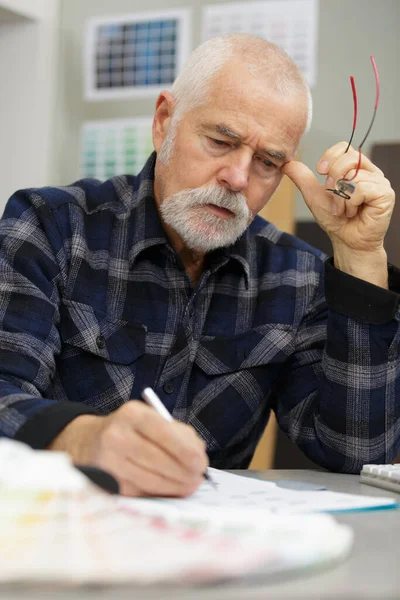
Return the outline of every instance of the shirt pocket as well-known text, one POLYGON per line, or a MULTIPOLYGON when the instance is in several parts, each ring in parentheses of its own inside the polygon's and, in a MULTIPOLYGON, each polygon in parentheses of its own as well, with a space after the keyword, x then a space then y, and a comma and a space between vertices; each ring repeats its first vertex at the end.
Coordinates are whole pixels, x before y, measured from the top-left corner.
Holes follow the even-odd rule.
POLYGON ((111 410, 128 399, 133 383, 137 362, 145 352, 146 338, 146 327, 142 324, 115 319, 98 311, 87 305, 72 301, 64 301, 61 307, 59 331, 62 343, 62 350, 58 360, 58 373, 62 387, 70 400, 78 400, 111 410))
POLYGON ((213 375, 226 374, 242 370, 269 365, 278 365, 283 363, 294 350, 294 330, 292 326, 284 324, 269 324, 258 327, 235 336, 204 338, 201 342, 196 363, 206 374, 213 375))

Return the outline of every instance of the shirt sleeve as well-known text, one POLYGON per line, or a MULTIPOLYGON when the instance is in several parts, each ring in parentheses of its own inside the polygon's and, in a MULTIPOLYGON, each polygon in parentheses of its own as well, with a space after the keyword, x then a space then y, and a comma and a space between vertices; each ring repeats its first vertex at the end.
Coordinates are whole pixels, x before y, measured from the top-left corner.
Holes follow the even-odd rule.
POLYGON ((388 264, 388 274, 389 290, 379 287, 341 271, 333 266, 333 257, 325 261, 325 294, 328 306, 332 309, 349 317, 373 324, 384 324, 395 318, 397 308, 399 303, 400 283, 400 271, 392 265, 388 264))
POLYGON ((400 403, 399 312, 400 271, 389 264, 389 291, 339 271, 333 267, 333 262, 330 258, 325 264, 325 273, 296 335, 295 349, 274 391, 273 403, 280 427, 313 461, 328 469, 341 472, 359 473, 364 463, 391 463, 398 453, 400 445, 400 403))
POLYGON ((58 330, 60 294, 63 284, 63 273, 61 267, 63 248, 52 211, 35 191, 19 191, 11 198, 0 221, 0 436, 12 438, 25 442, 38 449, 45 448, 70 421, 81 414, 94 414, 94 410, 78 402, 56 401, 51 398, 52 380, 55 372, 56 358, 62 348, 58 330))

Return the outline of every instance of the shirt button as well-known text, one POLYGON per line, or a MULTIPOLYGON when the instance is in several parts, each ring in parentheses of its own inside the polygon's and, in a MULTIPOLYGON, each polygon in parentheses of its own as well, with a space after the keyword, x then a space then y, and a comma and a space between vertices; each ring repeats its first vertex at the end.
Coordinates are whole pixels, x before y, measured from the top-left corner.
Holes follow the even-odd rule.
POLYGON ((102 349, 104 348, 106 344, 104 336, 100 335, 96 337, 96 343, 98 347, 98 348, 102 349))
POLYGON ((163 389, 165 393, 169 394, 173 393, 174 389, 174 386, 172 382, 171 381, 167 381, 163 386, 163 389))

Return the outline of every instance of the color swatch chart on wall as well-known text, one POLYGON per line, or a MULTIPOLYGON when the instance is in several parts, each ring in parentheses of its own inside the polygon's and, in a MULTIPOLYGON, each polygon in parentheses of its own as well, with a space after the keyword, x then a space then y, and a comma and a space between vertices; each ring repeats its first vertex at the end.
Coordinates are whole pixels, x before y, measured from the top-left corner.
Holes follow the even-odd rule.
POLYGON ((316 77, 316 53, 318 10, 318 0, 270 0, 266 1, 227 3, 206 6, 203 11, 203 26, 202 37, 203 41, 227 33, 246 33, 258 35, 274 43, 287 52, 303 72, 310 86, 314 85, 316 77))
POLYGON ((116 175, 127 174, 137 174, 142 168, 153 149, 151 132, 152 120, 151 116, 133 119, 122 119, 99 121, 89 121, 84 124, 82 130, 81 176, 104 180, 116 175))
POLYGON ((89 21, 85 41, 85 59, 86 71, 85 76, 86 98, 90 100, 97 100, 133 96, 147 96, 162 86, 171 85, 187 57, 189 49, 188 45, 189 33, 188 26, 190 15, 188 8, 178 10, 154 11, 107 18, 96 18, 89 21))

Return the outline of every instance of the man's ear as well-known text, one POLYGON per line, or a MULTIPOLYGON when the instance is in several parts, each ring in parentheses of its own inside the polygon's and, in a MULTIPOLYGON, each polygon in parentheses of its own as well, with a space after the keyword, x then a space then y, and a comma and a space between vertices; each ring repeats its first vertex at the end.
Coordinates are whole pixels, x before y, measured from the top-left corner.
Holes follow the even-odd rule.
POLYGON ((167 134, 171 121, 175 104, 174 98, 170 92, 166 91, 162 91, 157 99, 153 121, 152 130, 153 144, 156 151, 158 153, 163 142, 167 134))

